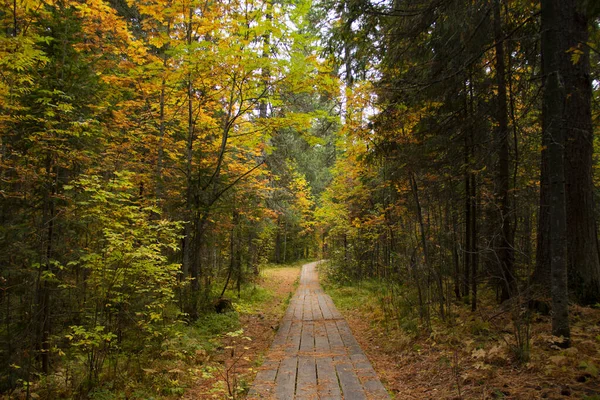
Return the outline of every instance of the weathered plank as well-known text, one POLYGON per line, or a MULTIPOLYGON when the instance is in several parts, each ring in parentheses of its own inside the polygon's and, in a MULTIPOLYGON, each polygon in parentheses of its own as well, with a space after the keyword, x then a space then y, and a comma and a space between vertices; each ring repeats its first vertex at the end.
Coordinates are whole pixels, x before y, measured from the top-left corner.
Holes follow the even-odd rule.
POLYGON ((317 376, 315 358, 311 356, 300 356, 299 358, 297 376, 296 395, 296 399, 300 400, 313 399, 317 399, 317 376))
POLYGON ((336 323, 340 335, 349 354, 363 354, 362 350, 360 346, 354 337, 346 321, 344 320, 337 320, 336 323))
POLYGON ((298 358, 294 356, 285 358, 281 361, 275 383, 275 395, 277 399, 293 399, 295 391, 298 358))
POLYGON ((312 321, 303 321, 302 326, 303 326, 302 331, 300 347, 300 351, 304 353, 309 352, 313 352, 315 348, 314 324, 312 321))
POLYGON ((341 392, 337 376, 332 357, 321 357, 316 359, 318 382, 318 398, 321 400, 336 400, 341 399, 341 392))
POLYGON ((318 320, 320 321, 315 321, 314 326, 315 347, 315 351, 317 355, 322 354, 328 354, 330 350, 329 339, 327 335, 327 331, 323 320, 318 320))
POLYGON ((290 329, 287 340, 284 346, 286 354, 297 354, 301 343, 302 321, 292 321, 290 329))
POLYGON ((280 361, 276 360, 268 360, 267 358, 259 370, 254 381, 254 385, 249 391, 246 399, 265 399, 274 396, 275 382, 280 361))
POLYGON ((304 298, 303 307, 303 318, 301 318, 305 321, 312 321, 313 319, 313 314, 311 304, 312 296, 308 293, 307 293, 304 298))
POLYGON ((294 319, 298 320, 302 320, 303 316, 303 310, 304 294, 298 297, 295 308, 294 313, 294 319))
POLYGON ((312 312, 313 320, 318 321, 316 320, 321 320, 323 319, 323 315, 319 306, 318 301, 318 296, 317 291, 314 291, 311 297, 311 301, 310 304, 312 312))
POLYGON ((327 334, 329 341, 331 352, 335 354, 345 354, 346 352, 343 341, 338 330, 335 320, 326 320, 324 324, 326 329, 327 334))
POLYGON ((274 349, 282 346, 285 345, 286 340, 288 336, 291 326, 292 323, 291 320, 286 320, 282 321, 275 336, 274 340, 272 344, 271 349, 274 349))
POLYGON ((324 319, 333 319, 333 315, 325 298, 326 295, 324 293, 320 293, 318 294, 317 295, 317 299, 319 306, 320 309, 324 319))
POLYGON ((334 362, 338 378, 342 391, 345 400, 363 400, 367 398, 360 381, 354 369, 351 361, 348 356, 334 356, 334 362))
POLYGON ((331 312, 332 316, 331 318, 334 319, 343 319, 342 315, 341 314, 337 309, 334 304, 333 301, 330 296, 326 295, 324 297, 325 302, 329 308, 331 312))

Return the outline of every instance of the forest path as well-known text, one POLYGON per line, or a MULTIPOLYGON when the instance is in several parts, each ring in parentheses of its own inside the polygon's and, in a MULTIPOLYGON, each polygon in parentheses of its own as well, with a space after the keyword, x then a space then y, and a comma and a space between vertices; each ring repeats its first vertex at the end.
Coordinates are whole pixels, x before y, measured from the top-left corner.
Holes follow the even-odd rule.
POLYGON ((248 394, 247 399, 272 399, 289 400, 294 399, 349 400, 372 399, 390 399, 373 368, 354 337, 347 323, 336 308, 330 296, 324 293, 319 283, 316 268, 318 261, 303 265, 300 280, 300 285, 292 299, 280 325, 278 332, 248 394))

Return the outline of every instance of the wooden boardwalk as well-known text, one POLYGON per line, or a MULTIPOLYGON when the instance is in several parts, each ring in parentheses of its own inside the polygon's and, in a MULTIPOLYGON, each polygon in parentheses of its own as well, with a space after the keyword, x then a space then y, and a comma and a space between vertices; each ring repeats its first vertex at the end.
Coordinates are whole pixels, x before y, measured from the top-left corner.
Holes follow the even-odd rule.
POLYGON ((349 400, 372 399, 390 399, 367 358, 352 334, 348 325, 334 305, 330 297, 324 293, 318 282, 315 262, 303 266, 299 286, 282 321, 271 348, 250 389, 247 399, 272 399, 287 400, 296 399, 349 400))

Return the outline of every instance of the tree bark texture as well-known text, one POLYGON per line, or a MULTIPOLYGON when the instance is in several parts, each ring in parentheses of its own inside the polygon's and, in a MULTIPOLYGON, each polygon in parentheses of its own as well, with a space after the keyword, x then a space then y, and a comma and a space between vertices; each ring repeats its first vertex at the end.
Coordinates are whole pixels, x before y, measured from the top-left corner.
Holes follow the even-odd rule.
POLYGON ((592 90, 590 72, 589 50, 586 44, 588 40, 588 19, 583 6, 576 0, 560 2, 561 9, 564 19, 560 26, 564 28, 562 32, 562 56, 559 68, 563 69, 562 77, 566 96, 564 105, 565 125, 565 167, 567 218, 567 244, 569 283, 571 291, 580 304, 594 304, 600 301, 600 264, 596 224, 594 212, 593 160, 593 130, 591 114, 591 106, 592 90))
POLYGON ((565 337, 567 345, 570 335, 568 304, 567 259, 566 249, 567 221, 565 185, 565 167, 564 147, 566 138, 565 131, 566 94, 564 78, 562 74, 567 48, 565 37, 560 30, 564 28, 565 7, 569 7, 573 5, 571 0, 543 0, 541 14, 542 32, 543 73, 545 81, 545 87, 543 101, 544 134, 548 140, 548 151, 549 195, 551 266, 551 287, 553 311, 552 318, 552 331, 555 336, 565 337))

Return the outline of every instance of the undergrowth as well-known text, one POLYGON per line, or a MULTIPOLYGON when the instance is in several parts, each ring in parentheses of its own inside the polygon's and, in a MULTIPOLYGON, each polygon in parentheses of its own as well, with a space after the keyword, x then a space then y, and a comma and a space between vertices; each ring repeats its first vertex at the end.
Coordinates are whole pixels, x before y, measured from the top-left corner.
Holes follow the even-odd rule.
POLYGON ((209 379, 220 375, 218 363, 215 364, 214 359, 228 350, 223 343, 235 336, 242 336, 240 315, 258 313, 273 297, 273 293, 262 286, 260 280, 242 285, 238 296, 237 290, 228 289, 224 295, 233 302, 233 311, 220 314, 208 310, 196 321, 189 323, 182 319, 172 322, 168 328, 168 334, 161 340, 155 343, 122 344, 119 353, 112 356, 92 387, 88 389, 82 385, 80 376, 86 373, 81 370, 84 361, 77 358, 68 358, 53 374, 43 377, 34 382, 23 382, 21 387, 6 395, 1 399, 31 399, 35 400, 66 399, 116 400, 125 399, 172 399, 181 397, 187 389, 197 384, 202 379, 209 379))
POLYGON ((565 398, 563 397, 597 399, 597 383, 600 360, 600 329, 597 324, 600 319, 598 309, 572 306, 573 347, 565 350, 554 345, 554 338, 548 334, 551 317, 526 309, 521 303, 498 305, 492 291, 481 287, 478 311, 472 312, 468 301, 448 299, 444 319, 433 310, 429 326, 421 320, 414 288, 372 279, 357 281, 341 279, 336 270, 325 265, 320 268, 322 285, 351 325, 355 334, 370 357, 383 359, 383 369, 379 370, 383 382, 393 394, 396 390, 399 398, 421 398, 434 389, 443 398, 565 398))

